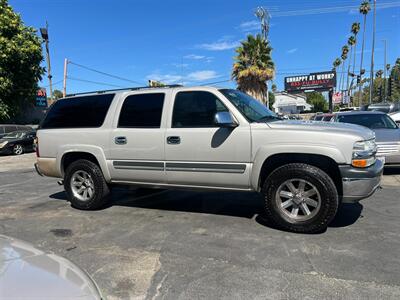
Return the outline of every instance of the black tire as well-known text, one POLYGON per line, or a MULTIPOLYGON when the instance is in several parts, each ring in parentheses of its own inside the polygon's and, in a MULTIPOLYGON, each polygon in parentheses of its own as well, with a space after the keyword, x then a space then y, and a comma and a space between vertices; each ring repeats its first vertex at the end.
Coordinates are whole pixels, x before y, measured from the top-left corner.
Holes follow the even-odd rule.
MULTIPOLYGON (((301 233, 313 233, 320 232, 326 229, 335 216, 338 208, 339 199, 336 187, 330 176, 320 169, 311 165, 300 163, 291 163, 278 168, 268 176, 263 185, 263 192, 265 199, 265 210, 268 220, 275 226, 284 230, 301 233), (282 207, 283 203, 278 196, 280 189, 288 180, 296 180, 308 182, 310 189, 316 190, 319 194, 314 195, 318 197, 318 209, 309 216, 309 219, 305 220, 294 219, 293 215, 287 215, 282 207)), ((296 205, 303 205, 296 202, 304 200, 303 195, 290 203, 291 210, 295 206, 303 215, 298 217, 308 218, 302 207, 296 205)))
POLYGON ((69 165, 65 173, 64 180, 64 186, 68 199, 73 207, 78 209, 85 210, 95 210, 104 207, 108 200, 110 192, 107 184, 105 180, 102 172, 99 166, 93 162, 86 160, 82 159, 74 162, 69 165), (71 181, 73 174, 79 171, 83 171, 89 174, 92 180, 94 188, 94 191, 90 198, 90 199, 83 201, 76 197, 72 189, 71 181))
POLYGON ((20 144, 15 144, 13 147, 12 151, 14 155, 22 155, 25 151, 24 146, 20 144))

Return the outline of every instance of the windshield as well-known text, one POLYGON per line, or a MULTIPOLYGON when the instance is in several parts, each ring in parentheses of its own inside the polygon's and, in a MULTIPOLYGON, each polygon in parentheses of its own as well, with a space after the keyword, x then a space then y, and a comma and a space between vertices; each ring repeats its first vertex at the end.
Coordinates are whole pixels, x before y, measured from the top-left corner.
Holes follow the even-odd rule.
POLYGON ((23 132, 13 132, 9 133, 2 137, 5 139, 12 139, 21 138, 26 134, 23 132))
POLYGON ((395 123, 391 118, 384 114, 360 114, 358 115, 341 115, 337 117, 338 122, 350 123, 360 125, 367 127, 371 129, 395 129, 398 127, 395 123))
POLYGON ((237 90, 229 89, 221 89, 220 91, 245 117, 249 122, 258 122, 276 120, 281 120, 275 113, 270 110, 264 105, 255 99, 248 95, 244 93, 237 90))

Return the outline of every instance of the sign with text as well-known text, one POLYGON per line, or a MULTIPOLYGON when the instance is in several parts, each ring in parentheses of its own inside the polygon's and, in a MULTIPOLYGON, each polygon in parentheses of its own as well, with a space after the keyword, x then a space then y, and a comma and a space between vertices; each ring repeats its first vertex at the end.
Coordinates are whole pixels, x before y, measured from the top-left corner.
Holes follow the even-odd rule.
POLYGON ((299 92, 308 90, 325 91, 329 90, 336 86, 336 71, 329 71, 325 72, 312 73, 307 75, 303 75, 287 77, 284 78, 285 91, 290 92, 299 92))
POLYGON ((42 88, 38 89, 36 97, 36 104, 34 104, 38 107, 47 107, 47 95, 46 90, 45 88, 42 88))
POLYGON ((333 101, 333 103, 338 104, 340 104, 341 103, 343 98, 343 94, 339 92, 335 92, 333 95, 332 99, 333 101))

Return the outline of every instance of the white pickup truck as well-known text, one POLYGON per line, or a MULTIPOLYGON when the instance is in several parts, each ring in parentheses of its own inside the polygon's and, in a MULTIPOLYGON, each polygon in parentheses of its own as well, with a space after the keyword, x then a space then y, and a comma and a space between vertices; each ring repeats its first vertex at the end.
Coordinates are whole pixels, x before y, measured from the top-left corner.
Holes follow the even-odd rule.
POLYGON ((182 87, 172 86, 160 88, 138 88, 77 94, 58 101, 52 106, 37 133, 38 140, 36 169, 40 175, 62 178, 68 198, 74 207, 81 209, 98 209, 107 202, 111 186, 119 184, 163 188, 245 191, 262 193, 265 198, 265 213, 273 224, 283 229, 298 232, 315 232, 323 230, 335 216, 341 202, 354 202, 369 196, 379 187, 384 163, 375 158, 376 148, 373 131, 356 125, 315 122, 283 121, 259 102, 238 90, 209 87, 182 87))

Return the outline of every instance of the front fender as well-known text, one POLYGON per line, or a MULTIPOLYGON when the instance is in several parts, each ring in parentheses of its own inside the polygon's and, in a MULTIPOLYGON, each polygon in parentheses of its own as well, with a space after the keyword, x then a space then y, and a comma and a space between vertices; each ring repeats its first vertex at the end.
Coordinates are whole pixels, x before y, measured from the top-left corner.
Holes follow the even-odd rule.
POLYGON ((259 180, 261 172, 262 167, 265 161, 270 157, 277 154, 281 155, 286 153, 295 154, 312 154, 325 156, 329 158, 334 160, 337 164, 346 164, 346 158, 344 154, 337 148, 324 145, 293 145, 271 144, 267 146, 260 147, 253 157, 253 166, 251 175, 250 180, 250 185, 254 190, 258 190, 259 180))

